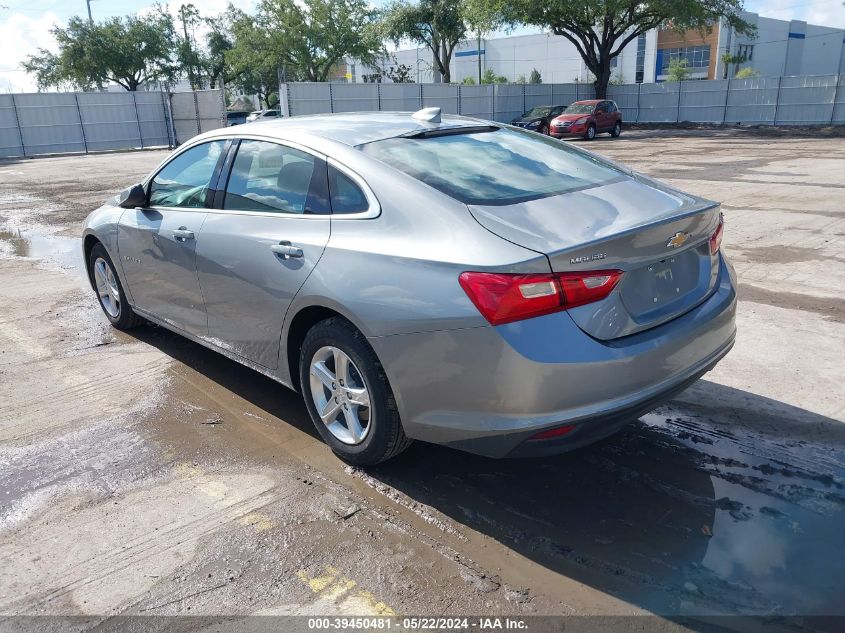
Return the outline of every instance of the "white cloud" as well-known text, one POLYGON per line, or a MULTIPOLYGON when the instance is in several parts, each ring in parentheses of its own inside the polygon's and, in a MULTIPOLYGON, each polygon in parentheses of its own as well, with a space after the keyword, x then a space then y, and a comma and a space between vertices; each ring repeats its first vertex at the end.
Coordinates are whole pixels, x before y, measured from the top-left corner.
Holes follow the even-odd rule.
POLYGON ((59 17, 51 10, 34 19, 18 11, 0 20, 0 41, 3 53, 0 57, 0 92, 27 92, 36 90, 36 80, 21 69, 20 64, 27 56, 34 53, 41 47, 56 52, 56 43, 50 31, 53 26, 59 22, 59 17))
POLYGON ((764 0, 766 1, 748 2, 746 6, 747 10, 759 13, 761 16, 783 20, 803 20, 810 24, 838 28, 845 28, 845 8, 841 0, 805 0, 801 3, 797 0, 764 0))

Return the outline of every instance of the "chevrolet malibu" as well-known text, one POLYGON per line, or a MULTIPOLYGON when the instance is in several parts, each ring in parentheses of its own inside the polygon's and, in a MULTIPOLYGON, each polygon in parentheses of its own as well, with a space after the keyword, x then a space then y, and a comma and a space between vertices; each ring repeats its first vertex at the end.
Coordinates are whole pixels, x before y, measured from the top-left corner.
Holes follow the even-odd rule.
POLYGON ((299 391, 319 434, 339 457, 353 464, 370 465, 398 455, 414 438, 493 457, 542 455, 565 451, 599 440, 675 395, 713 367, 731 348, 735 335, 735 275, 719 249, 723 227, 719 204, 673 189, 566 143, 501 124, 442 114, 434 107, 415 113, 367 113, 281 119, 204 133, 180 147, 143 180, 94 211, 84 223, 83 246, 91 284, 110 323, 122 330, 150 320, 299 391))

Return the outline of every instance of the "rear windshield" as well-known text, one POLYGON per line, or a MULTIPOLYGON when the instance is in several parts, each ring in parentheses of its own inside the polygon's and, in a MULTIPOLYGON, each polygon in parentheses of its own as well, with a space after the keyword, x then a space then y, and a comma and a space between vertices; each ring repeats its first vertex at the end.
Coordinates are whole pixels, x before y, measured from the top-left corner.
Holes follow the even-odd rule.
POLYGON ((572 104, 565 109, 564 114, 591 114, 596 106, 596 104, 572 104))
POLYGON ((358 146, 361 151, 467 204, 488 205, 506 205, 560 194, 608 183, 622 178, 622 172, 563 143, 531 132, 496 128, 489 130, 411 138, 395 137, 358 146))

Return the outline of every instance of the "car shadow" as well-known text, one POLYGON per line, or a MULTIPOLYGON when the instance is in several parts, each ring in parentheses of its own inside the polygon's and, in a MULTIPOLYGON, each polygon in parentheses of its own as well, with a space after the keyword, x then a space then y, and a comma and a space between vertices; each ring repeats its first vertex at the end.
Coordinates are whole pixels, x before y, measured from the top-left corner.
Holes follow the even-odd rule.
MULTIPOLYGON (((495 460, 419 442, 395 459, 366 471, 367 475, 503 545, 538 564, 652 612, 671 617, 711 614, 845 616, 841 571, 845 566, 841 535, 845 527, 845 424, 769 398, 702 380, 677 398, 602 442, 559 456, 540 459, 495 460)), ((298 395, 222 356, 160 328, 146 327, 133 331, 135 337, 154 346, 278 419, 278 425, 289 424, 318 438, 298 395)))

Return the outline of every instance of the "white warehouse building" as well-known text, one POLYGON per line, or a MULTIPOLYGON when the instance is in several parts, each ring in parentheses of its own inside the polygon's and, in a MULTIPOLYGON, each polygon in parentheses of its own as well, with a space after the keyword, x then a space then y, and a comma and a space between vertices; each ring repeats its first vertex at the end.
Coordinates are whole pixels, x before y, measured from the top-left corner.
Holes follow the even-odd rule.
MULTIPOLYGON (((845 73, 845 29, 808 24, 799 20, 786 21, 763 17, 755 13, 744 13, 743 17, 758 28, 754 37, 739 35, 723 22, 716 25, 708 35, 692 31, 681 34, 667 29, 653 30, 629 43, 613 63, 612 80, 622 83, 650 83, 665 80, 670 60, 678 58, 687 59, 691 79, 719 79, 732 76, 742 68, 750 67, 761 76, 796 75, 819 75, 845 73), (746 60, 726 66, 721 57, 727 53, 746 60)), ((469 76, 478 82, 480 56, 482 73, 488 69, 512 82, 528 78, 535 68, 541 75, 543 83, 569 83, 575 81, 592 81, 592 77, 572 44, 565 37, 544 33, 468 40, 456 49, 450 66, 452 82, 459 83, 469 76)), ((417 83, 440 82, 439 73, 434 71, 430 51, 424 47, 400 49, 392 54, 398 63, 410 67, 410 78, 417 83)), ((364 82, 374 70, 350 61, 348 81, 364 82)), ((382 63, 384 69, 395 63, 390 58, 382 63)))

